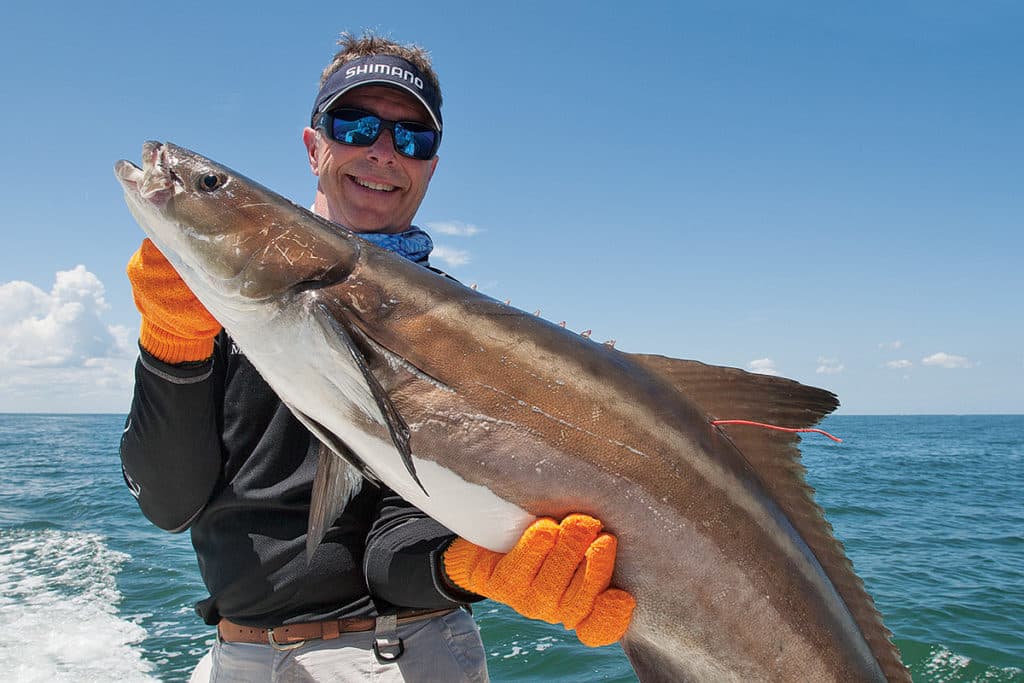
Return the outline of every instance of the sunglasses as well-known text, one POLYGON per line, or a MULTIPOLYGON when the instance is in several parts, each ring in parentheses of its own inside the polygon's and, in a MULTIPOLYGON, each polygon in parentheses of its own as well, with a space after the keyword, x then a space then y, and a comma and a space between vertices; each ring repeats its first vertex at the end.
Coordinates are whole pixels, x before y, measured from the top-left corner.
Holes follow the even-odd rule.
POLYGON ((384 129, 391 130, 395 151, 409 158, 420 160, 429 160, 435 156, 441 140, 441 133, 427 125, 409 121, 395 121, 387 120, 364 110, 349 108, 340 108, 321 114, 316 127, 334 141, 347 145, 365 147, 373 145, 384 129))

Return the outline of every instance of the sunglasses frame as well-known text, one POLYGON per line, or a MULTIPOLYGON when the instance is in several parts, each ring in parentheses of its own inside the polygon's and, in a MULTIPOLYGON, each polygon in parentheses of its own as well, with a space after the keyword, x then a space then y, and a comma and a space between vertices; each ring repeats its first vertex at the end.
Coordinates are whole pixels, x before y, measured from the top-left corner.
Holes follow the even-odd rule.
POLYGON ((375 143, 384 130, 390 130, 394 148, 397 153, 404 157, 420 161, 428 161, 436 156, 441 140, 441 132, 429 125, 414 121, 398 121, 385 119, 371 112, 353 107, 341 107, 323 112, 319 115, 316 128, 324 133, 327 138, 344 145, 356 147, 369 147, 375 143), (380 123, 376 135, 365 143, 356 143, 338 139, 334 137, 334 120, 341 117, 336 116, 336 112, 351 112, 361 114, 355 119, 344 118, 347 122, 367 118, 377 119, 380 123), (407 154, 399 148, 397 137, 395 133, 396 126, 400 126, 409 133, 422 132, 428 130, 435 133, 435 140, 429 151, 429 156, 421 157, 407 154), (422 130, 416 131, 412 130, 409 126, 413 126, 422 130))

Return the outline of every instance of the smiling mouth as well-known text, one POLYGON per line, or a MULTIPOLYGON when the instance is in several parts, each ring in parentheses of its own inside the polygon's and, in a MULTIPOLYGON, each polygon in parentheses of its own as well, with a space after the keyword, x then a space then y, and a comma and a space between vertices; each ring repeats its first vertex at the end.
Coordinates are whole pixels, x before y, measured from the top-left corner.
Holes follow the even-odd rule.
POLYGON ((348 177, 355 183, 365 188, 377 191, 387 192, 391 192, 399 188, 395 186, 387 184, 377 183, 359 178, 355 176, 349 175, 348 177))

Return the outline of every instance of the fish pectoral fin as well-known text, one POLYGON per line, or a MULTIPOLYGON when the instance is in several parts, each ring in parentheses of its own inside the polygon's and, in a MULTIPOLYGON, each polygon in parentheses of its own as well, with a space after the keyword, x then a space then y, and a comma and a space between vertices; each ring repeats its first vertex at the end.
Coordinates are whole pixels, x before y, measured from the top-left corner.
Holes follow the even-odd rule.
POLYGON ((332 313, 328 307, 319 302, 312 305, 313 316, 324 330, 329 340, 338 340, 343 346, 361 372, 366 386, 373 397, 386 425, 393 443, 398 451, 407 470, 424 494, 429 495, 416 473, 411 451, 409 427, 369 368, 368 364, 347 330, 332 313))

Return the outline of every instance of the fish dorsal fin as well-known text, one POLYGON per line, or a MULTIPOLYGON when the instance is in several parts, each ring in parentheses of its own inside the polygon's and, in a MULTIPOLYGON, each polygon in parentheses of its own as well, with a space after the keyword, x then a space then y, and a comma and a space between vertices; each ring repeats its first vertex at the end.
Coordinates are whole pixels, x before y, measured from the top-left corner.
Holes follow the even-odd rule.
MULTIPOLYGON (((872 599, 855 573, 842 545, 834 536, 821 508, 813 501, 813 488, 807 484, 798 446, 800 438, 795 434, 742 425, 721 427, 757 473, 762 482, 816 557, 848 608, 888 681, 911 681, 910 677, 872 599)), ((747 372, 739 369, 708 365, 697 361, 674 359, 656 355, 625 354, 632 360, 673 385, 712 419, 746 420, 793 428, 810 428, 840 404, 833 393, 784 378, 747 372)))

